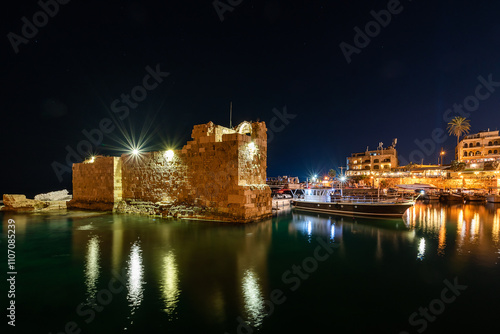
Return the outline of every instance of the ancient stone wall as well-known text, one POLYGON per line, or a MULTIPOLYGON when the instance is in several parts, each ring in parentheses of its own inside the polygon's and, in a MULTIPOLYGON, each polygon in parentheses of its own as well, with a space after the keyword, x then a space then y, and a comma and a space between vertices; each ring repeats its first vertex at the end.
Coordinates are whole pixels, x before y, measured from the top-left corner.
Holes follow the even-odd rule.
POLYGON ((179 155, 177 150, 171 160, 166 159, 165 152, 147 152, 136 156, 132 155, 122 155, 122 198, 126 200, 137 200, 155 202, 171 202, 184 197, 187 185, 186 165, 179 155))
POLYGON ((68 207, 75 208, 102 210, 112 210, 115 202, 121 200, 121 159, 118 157, 106 157, 98 156, 89 161, 77 164, 73 164, 73 199, 68 203, 68 207))
POLYGON ((78 189, 73 195, 80 201, 104 201, 95 197, 96 191, 92 190, 93 183, 84 188, 85 181, 99 176, 104 180, 100 187, 109 189, 103 192, 109 201, 111 191, 114 195, 113 199, 116 204, 123 199, 115 208, 121 212, 139 212, 172 215, 170 208, 181 206, 193 214, 193 208, 197 208, 197 216, 222 220, 246 222, 268 217, 271 213, 271 191, 266 184, 267 152, 267 139, 265 123, 261 122, 250 123, 244 122, 235 129, 227 128, 210 123, 193 126, 192 139, 180 150, 142 153, 138 155, 125 154, 120 157, 121 166, 118 170, 114 164, 115 171, 102 172, 101 168, 110 169, 110 165, 105 166, 101 164, 99 168, 88 168, 87 164, 80 164, 74 171, 73 181, 78 189))

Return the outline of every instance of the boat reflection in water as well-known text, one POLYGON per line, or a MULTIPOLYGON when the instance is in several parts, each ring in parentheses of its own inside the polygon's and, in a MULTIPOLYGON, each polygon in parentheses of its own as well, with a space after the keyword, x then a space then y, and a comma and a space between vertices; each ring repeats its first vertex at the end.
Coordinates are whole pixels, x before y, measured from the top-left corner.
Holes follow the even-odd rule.
POLYGON ((354 235, 358 240, 358 248, 364 237, 376 237, 377 242, 374 254, 379 259, 386 251, 395 251, 409 243, 415 250, 415 259, 422 261, 432 253, 437 256, 444 257, 453 257, 458 255, 480 253, 487 256, 489 263, 493 264, 498 261, 500 234, 500 207, 491 205, 478 205, 472 204, 448 205, 436 203, 417 204, 406 212, 402 219, 381 219, 355 218, 323 214, 293 213, 292 223, 288 226, 289 232, 295 234, 299 233, 305 236, 308 242, 314 242, 314 237, 319 236, 340 242, 339 254, 343 254, 349 250, 351 246, 346 237, 350 240, 354 235), (491 252, 492 247, 498 252, 491 252))
POLYGON ((491 252, 492 247, 499 248, 500 218, 500 207, 488 204, 487 205, 463 204, 456 205, 428 204, 426 205, 417 205, 408 211, 405 218, 411 228, 417 230, 433 244, 437 243, 437 254, 441 256, 447 255, 460 255, 479 252, 483 255, 487 255, 491 261, 497 261, 498 256, 491 252))

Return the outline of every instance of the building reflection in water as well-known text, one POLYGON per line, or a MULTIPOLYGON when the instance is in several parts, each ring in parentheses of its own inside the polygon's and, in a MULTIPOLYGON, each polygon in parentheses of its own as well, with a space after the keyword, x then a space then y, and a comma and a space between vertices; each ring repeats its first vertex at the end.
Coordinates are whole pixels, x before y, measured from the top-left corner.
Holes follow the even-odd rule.
POLYGON ((445 251, 451 254, 456 254, 460 255, 471 254, 475 251, 483 252, 485 254, 491 254, 490 250, 492 245, 497 247, 500 240, 499 232, 500 226, 500 208, 496 205, 482 203, 480 204, 461 204, 445 205, 431 203, 433 204, 418 204, 406 212, 406 217, 408 221, 408 225, 420 234, 425 234, 426 251, 428 252, 435 247, 432 239, 438 239, 436 253, 441 256, 445 256, 445 251), (456 225, 456 234, 454 230, 456 225), (446 249, 449 246, 454 247, 446 249))
POLYGON ((261 325, 264 318, 266 314, 265 311, 265 307, 263 295, 258 281, 258 277, 252 269, 249 269, 245 271, 242 283, 242 287, 245 306, 245 308, 247 315, 247 322, 252 326, 256 327, 261 325))
POLYGON ((179 273, 175 255, 172 250, 166 254, 164 258, 163 269, 163 279, 161 287, 162 292, 165 305, 165 312, 170 315, 172 320, 176 314, 176 310, 177 304, 179 300, 180 291, 179 286, 179 273))
POLYGON ((98 235, 94 235, 90 237, 87 243, 87 249, 85 261, 85 282, 87 293, 87 302, 90 302, 96 298, 97 290, 97 286, 100 270, 100 241, 98 235))
POLYGON ((499 207, 496 211, 496 212, 493 219, 492 232, 492 239, 497 247, 499 243, 500 221, 500 209, 499 207))
POLYGON ((128 281, 127 288, 128 292, 127 299, 131 308, 131 314, 133 315, 138 307, 139 307, 143 299, 143 285, 145 284, 144 279, 144 269, 142 257, 142 250, 140 244, 141 243, 137 241, 132 245, 128 262, 127 272, 128 274, 128 281))

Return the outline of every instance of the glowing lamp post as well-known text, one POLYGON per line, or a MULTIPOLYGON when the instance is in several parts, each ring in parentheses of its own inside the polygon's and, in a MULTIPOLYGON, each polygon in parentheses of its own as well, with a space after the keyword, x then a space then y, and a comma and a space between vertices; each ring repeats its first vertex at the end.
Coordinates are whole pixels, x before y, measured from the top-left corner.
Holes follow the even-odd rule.
POLYGON ((345 176, 341 176, 340 178, 341 184, 341 197, 343 197, 343 183, 345 182, 346 178, 345 176))

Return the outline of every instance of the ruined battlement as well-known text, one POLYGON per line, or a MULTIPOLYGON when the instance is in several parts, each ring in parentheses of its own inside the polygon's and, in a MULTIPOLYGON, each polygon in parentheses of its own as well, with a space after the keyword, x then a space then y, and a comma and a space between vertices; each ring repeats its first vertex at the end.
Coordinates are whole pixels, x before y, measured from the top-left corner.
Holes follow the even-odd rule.
POLYGON ((192 132, 192 140, 187 142, 183 149, 142 153, 138 155, 125 154, 120 157, 99 157, 83 163, 73 165, 73 199, 69 205, 73 207, 91 209, 113 209, 119 212, 137 212, 159 214, 166 216, 175 215, 170 208, 182 205, 189 216, 239 222, 247 222, 269 217, 271 213, 271 192, 266 183, 267 155, 267 130, 264 122, 244 122, 233 129, 209 123, 194 126, 192 132), (147 209, 139 209, 135 203, 139 203, 147 209))

